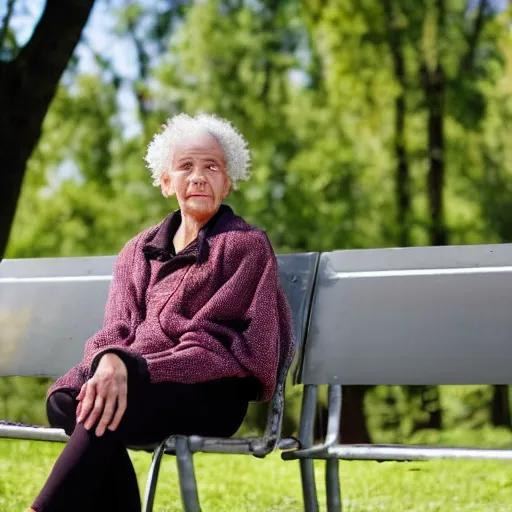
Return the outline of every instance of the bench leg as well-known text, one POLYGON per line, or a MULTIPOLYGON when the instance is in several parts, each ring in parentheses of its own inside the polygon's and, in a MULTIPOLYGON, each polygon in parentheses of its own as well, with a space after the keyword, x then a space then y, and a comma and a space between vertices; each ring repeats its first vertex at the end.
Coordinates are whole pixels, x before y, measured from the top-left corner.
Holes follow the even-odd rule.
POLYGON ((339 461, 336 459, 328 459, 326 462, 326 486, 327 508, 327 512, 342 512, 342 505, 340 484, 339 475, 339 461))
POLYGON ((161 460, 165 450, 165 440, 158 447, 153 454, 152 458, 152 462, 150 468, 147 480, 144 498, 143 512, 152 512, 156 490, 157 483, 161 460))
MULTIPOLYGON (((311 447, 313 443, 313 435, 314 421, 318 391, 317 386, 307 384, 304 388, 300 423, 299 440, 302 447, 307 448, 311 447)), ((316 485, 314 470, 314 461, 311 459, 300 459, 300 463, 301 479, 303 491, 304 508, 305 512, 318 512, 319 508, 317 496, 316 485)))
POLYGON ((302 483, 304 507, 304 512, 318 512, 319 508, 317 496, 315 476, 314 473, 314 461, 311 459, 301 459, 300 462, 301 479, 302 483))
POLYGON ((183 507, 185 512, 201 512, 194 469, 193 457, 188 444, 188 438, 180 436, 176 438, 176 454, 178 470, 180 489, 183 507))

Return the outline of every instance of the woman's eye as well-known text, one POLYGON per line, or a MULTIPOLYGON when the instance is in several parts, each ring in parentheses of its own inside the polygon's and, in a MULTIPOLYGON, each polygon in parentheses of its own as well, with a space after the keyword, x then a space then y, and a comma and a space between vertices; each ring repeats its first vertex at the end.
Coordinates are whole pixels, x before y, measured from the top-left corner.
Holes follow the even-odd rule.
POLYGON ((215 165, 213 164, 208 167, 208 168, 213 171, 217 171, 218 169, 219 168, 215 165))

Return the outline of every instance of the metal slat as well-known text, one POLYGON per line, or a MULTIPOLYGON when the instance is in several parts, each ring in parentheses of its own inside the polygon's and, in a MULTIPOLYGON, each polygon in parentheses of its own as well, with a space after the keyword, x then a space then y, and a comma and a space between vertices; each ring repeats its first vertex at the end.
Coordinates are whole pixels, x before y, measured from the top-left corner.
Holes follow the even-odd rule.
POLYGON ((301 384, 386 385, 493 384, 512 383, 512 346, 510 339, 512 320, 509 309, 512 285, 512 244, 459 247, 430 247, 352 251, 338 251, 321 254, 301 377, 301 384))
MULTIPOLYGON (((446 459, 507 460, 512 461, 512 450, 500 449, 449 447, 393 445, 382 446, 381 445, 336 445, 315 454, 305 454, 305 457, 311 457, 319 459, 361 460, 384 461, 418 461, 423 460, 446 459)), ((296 452, 296 458, 302 458, 300 452, 296 452)))
POLYGON ((51 441, 56 442, 67 442, 69 438, 62 429, 41 427, 33 428, 35 427, 8 426, 0 425, 0 438, 22 439, 29 440, 51 441))

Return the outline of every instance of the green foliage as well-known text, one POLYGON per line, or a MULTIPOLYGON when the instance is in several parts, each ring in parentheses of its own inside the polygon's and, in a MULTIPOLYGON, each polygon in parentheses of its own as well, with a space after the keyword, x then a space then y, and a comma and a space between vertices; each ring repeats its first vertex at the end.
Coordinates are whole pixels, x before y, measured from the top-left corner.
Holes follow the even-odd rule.
MULTIPOLYGON (((414 389, 420 390, 420 386, 411 387, 395 386, 377 386, 370 390, 365 397, 365 410, 369 429, 372 437, 372 441, 378 443, 400 443, 449 444, 451 437, 445 437, 444 432, 452 432, 452 438, 455 432, 480 432, 480 434, 474 434, 472 442, 477 443, 481 440, 481 446, 488 446, 489 438, 496 436, 497 440, 500 434, 495 430, 489 431, 487 427, 491 424, 490 409, 492 394, 492 386, 485 385, 457 386, 439 386, 441 405, 443 412, 443 431, 433 430, 422 430, 415 432, 415 424, 426 420, 425 415, 430 411, 425 411, 422 407, 423 403, 420 395, 414 389), (478 436, 488 436, 484 438, 478 436)), ((471 435, 465 435, 465 442, 471 435)))
MULTIPOLYGON (((30 160, 7 254, 9 258, 114 254, 138 231, 160 220, 177 203, 164 199, 152 185, 142 162, 150 137, 172 113, 207 111, 229 118, 247 137, 253 152, 253 178, 227 199, 237 213, 266 230, 277 252, 322 251, 397 245, 396 207, 395 100, 400 93, 406 93, 405 143, 411 175, 411 240, 414 245, 428 244, 429 219, 426 180, 428 164, 427 123, 428 104, 423 89, 423 73, 441 64, 446 74, 445 115, 444 119, 446 176, 444 194, 450 243, 461 244, 512 241, 512 62, 510 10, 486 12, 481 32, 473 39, 477 10, 468 11, 466 0, 445 1, 445 13, 437 11, 434 2, 390 1, 405 63, 405 86, 396 80, 383 1, 334 0, 298 2, 205 0, 197 3, 172 2, 163 9, 135 2, 113 12, 117 19, 114 37, 130 37, 137 49, 138 76, 126 83, 136 100, 139 135, 127 137, 119 101, 120 80, 104 56, 98 56, 99 76, 79 74, 73 65, 68 83, 61 85, 44 122, 41 139, 30 160)), ((368 418, 376 439, 401 441, 410 437, 415 421, 423 419, 416 398, 401 388, 378 388, 367 396, 368 418)), ((480 426, 488 422, 489 387, 479 387, 462 394, 442 391, 445 426, 480 426)), ((0 394, 11 420, 32 417, 22 406, 6 403, 6 395, 33 396, 39 403, 45 395, 40 388, 0 380, 0 394)), ((291 392, 287 430, 296 431, 297 389, 291 392)), ((251 412, 247 432, 261 425, 261 412, 251 412)))
MULTIPOLYGON (((220 0, 208 0, 184 9, 181 4, 165 15, 184 22, 168 25, 163 39, 170 41, 150 71, 153 79, 145 85, 145 101, 150 107, 141 121, 143 137, 125 138, 116 100, 117 89, 107 78, 78 75, 71 86, 62 86, 46 119, 40 143, 31 160, 8 256, 91 254, 116 251, 137 229, 157 220, 176 204, 165 202, 150 185, 142 161, 146 143, 168 115, 178 111, 210 111, 231 119, 249 139, 254 156, 253 180, 229 197, 229 202, 250 221, 265 228, 278 251, 321 250, 394 245, 395 221, 393 122, 394 99, 399 90, 394 73, 380 1, 307 3, 306 11, 296 3, 227 3, 220 0)), ((421 84, 421 61, 431 65, 440 58, 448 73, 446 131, 446 190, 447 218, 454 243, 475 243, 508 239, 509 168, 507 128, 510 123, 510 40, 506 31, 508 14, 488 15, 479 39, 473 71, 467 73, 459 67, 468 48, 474 15, 465 11, 465 1, 450 2, 446 14, 451 23, 441 26, 435 10, 408 1, 392 2, 402 32, 407 82, 407 149, 412 173, 413 243, 425 244, 428 221, 425 196, 426 132, 425 104, 421 84)), ((117 12, 120 33, 156 14, 135 3, 117 12)))
POLYGON ((51 380, 47 378, 4 377, 0 379, 0 418, 14 420, 28 424, 39 425, 47 425, 46 417, 45 396, 51 380))

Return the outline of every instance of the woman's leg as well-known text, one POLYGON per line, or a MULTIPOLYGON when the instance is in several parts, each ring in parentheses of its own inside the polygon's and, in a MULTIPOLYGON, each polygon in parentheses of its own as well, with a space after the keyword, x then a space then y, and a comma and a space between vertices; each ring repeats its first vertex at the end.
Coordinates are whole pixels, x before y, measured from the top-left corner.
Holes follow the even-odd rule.
POLYGON ((186 384, 167 382, 152 384, 132 398, 132 407, 128 406, 118 430, 126 445, 140 445, 160 442, 168 436, 175 434, 229 437, 236 433, 245 418, 249 401, 248 392, 248 379, 230 378, 194 384, 186 384))
POLYGON ((45 485, 34 503, 33 508, 38 512, 52 512, 73 510, 88 511, 92 510, 99 511, 107 510, 111 511, 122 510, 128 512, 140 512, 140 499, 134 471, 130 460, 125 448, 120 442, 115 432, 107 431, 103 436, 98 437, 92 432, 85 429, 82 424, 78 424, 68 443, 58 459, 45 485), (116 480, 123 480, 123 494, 116 489, 109 477, 109 469, 115 467, 117 473, 116 480), (111 503, 114 498, 111 494, 123 497, 123 508, 111 508, 111 503))
POLYGON ((219 436, 228 437, 234 434, 242 422, 247 409, 248 400, 245 379, 225 379, 217 381, 195 384, 160 383, 129 391, 127 409, 116 432, 107 431, 99 439, 92 428, 89 432, 80 424, 75 427, 76 399, 67 392, 55 392, 48 401, 48 414, 51 424, 65 429, 71 437, 54 467, 48 480, 32 507, 38 512, 69 510, 93 510, 101 512, 104 506, 111 512, 118 510, 125 512, 140 511, 140 498, 134 470, 124 445, 133 445, 159 442, 171 434, 219 436))
POLYGON ((108 464, 109 466, 96 498, 96 503, 102 507, 93 509, 102 512, 130 511, 134 510, 140 512, 141 508, 141 500, 135 471, 126 447, 120 443, 108 464))
POLYGON ((99 512, 121 510, 131 512, 140 512, 140 498, 134 470, 126 449, 116 432, 106 431, 104 435, 98 438, 92 428, 89 432, 80 424, 75 426, 77 401, 71 393, 63 392, 56 392, 48 400, 48 416, 52 426, 63 428, 71 437, 56 463, 45 485, 32 506, 37 512, 73 510, 79 511, 94 510, 99 512))

